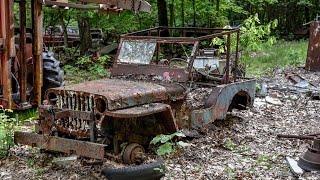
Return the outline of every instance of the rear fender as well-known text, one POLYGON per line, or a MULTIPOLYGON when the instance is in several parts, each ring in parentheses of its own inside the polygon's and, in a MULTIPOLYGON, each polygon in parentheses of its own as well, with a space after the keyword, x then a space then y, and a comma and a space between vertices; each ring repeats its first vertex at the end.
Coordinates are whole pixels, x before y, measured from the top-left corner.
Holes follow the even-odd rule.
POLYGON ((213 89, 213 91, 209 97, 205 105, 205 109, 195 110, 191 111, 191 123, 192 127, 198 127, 203 128, 207 124, 211 123, 215 120, 221 120, 226 118, 227 112, 233 108, 242 109, 247 106, 252 107, 255 95, 255 85, 256 81, 254 80, 245 81, 229 84, 224 85, 220 85, 213 89))

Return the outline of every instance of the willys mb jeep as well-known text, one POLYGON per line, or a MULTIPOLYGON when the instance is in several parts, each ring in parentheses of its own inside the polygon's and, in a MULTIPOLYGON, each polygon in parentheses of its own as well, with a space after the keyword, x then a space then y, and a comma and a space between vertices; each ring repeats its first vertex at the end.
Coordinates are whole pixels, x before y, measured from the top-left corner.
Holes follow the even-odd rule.
POLYGON ((45 149, 74 154, 95 159, 114 158, 123 160, 126 164, 137 163, 143 161, 145 150, 154 136, 161 134, 170 134, 184 128, 194 128, 201 129, 218 119, 225 119, 227 112, 235 108, 242 110, 253 104, 255 93, 255 80, 241 77, 242 72, 238 65, 238 53, 239 29, 172 28, 164 27, 158 27, 121 36, 118 52, 109 78, 49 89, 46 93, 47 103, 39 107, 40 117, 36 126, 36 133, 15 132, 15 142, 45 149), (214 38, 219 38, 225 42, 223 46, 224 52, 218 52, 212 43, 214 38), (232 37, 236 38, 236 43, 231 43, 232 37))

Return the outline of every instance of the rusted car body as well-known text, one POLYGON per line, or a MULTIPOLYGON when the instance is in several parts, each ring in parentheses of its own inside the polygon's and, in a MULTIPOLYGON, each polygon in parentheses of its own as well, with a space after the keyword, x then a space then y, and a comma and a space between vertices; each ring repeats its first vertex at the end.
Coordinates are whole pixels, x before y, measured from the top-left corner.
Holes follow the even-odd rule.
POLYGON ((234 35, 239 42, 239 29, 227 29, 174 28, 160 27, 123 35, 121 38, 115 62, 112 69, 110 78, 50 89, 46 92, 47 104, 39 107, 40 117, 37 126, 37 134, 16 132, 15 142, 40 147, 46 149, 76 154, 92 158, 101 159, 108 157, 120 159, 129 164, 141 161, 151 139, 157 135, 173 133, 184 128, 202 128, 218 119, 225 119, 227 112, 234 108, 243 109, 253 104, 255 93, 255 80, 237 76, 237 72, 230 67, 232 63, 237 70, 238 60, 238 42, 234 46, 235 53, 231 53, 230 35, 234 35), (206 58, 201 56, 204 46, 210 46, 213 38, 226 38, 226 53, 223 57, 225 66, 222 72, 214 73, 218 68, 214 68, 221 59, 215 59, 213 54, 206 58), (184 37, 185 32, 194 31, 193 37, 184 37), (209 35, 197 37, 197 32, 205 32, 209 35), (168 33, 171 37, 161 37, 163 33, 168 33))
MULTIPOLYGON (((44 29, 43 36, 43 43, 47 46, 52 47, 59 46, 63 46, 64 44, 64 35, 62 26, 49 26, 44 29)), ((77 27, 69 26, 67 28, 66 26, 67 34, 67 40, 68 46, 73 47, 75 47, 79 45, 80 43, 80 39, 79 30, 77 27)))

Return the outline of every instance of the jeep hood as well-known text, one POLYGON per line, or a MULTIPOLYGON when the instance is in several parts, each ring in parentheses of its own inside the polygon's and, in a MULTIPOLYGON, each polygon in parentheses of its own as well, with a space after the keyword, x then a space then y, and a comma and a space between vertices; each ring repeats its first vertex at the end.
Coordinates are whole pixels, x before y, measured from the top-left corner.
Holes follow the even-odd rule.
POLYGON ((55 92, 59 91, 58 96, 69 94, 85 94, 96 97, 101 97, 107 101, 107 108, 109 111, 114 110, 155 102, 159 102, 168 100, 177 95, 182 94, 184 90, 181 86, 173 84, 169 85, 159 85, 154 83, 142 82, 114 79, 103 79, 101 80, 92 81, 63 87, 55 88, 50 89, 49 92, 55 91, 55 92))

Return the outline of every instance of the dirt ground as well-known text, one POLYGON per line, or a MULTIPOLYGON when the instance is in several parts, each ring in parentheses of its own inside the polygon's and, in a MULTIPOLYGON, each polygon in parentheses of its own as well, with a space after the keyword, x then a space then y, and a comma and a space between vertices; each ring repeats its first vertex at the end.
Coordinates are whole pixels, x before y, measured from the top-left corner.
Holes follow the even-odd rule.
MULTIPOLYGON (((276 138, 276 134, 299 134, 320 133, 320 121, 319 117, 320 105, 320 100, 313 100, 305 93, 290 92, 291 82, 285 78, 285 74, 295 72, 316 85, 320 82, 320 73, 315 73, 307 72, 302 69, 294 68, 295 69, 278 70, 274 71, 273 75, 262 79, 268 84, 268 97, 256 97, 254 107, 245 111, 233 111, 227 119, 223 121, 217 121, 209 126, 196 138, 183 140, 192 144, 191 146, 168 157, 163 157, 166 161, 166 176, 164 179, 212 179, 320 179, 320 173, 312 172, 307 172, 299 177, 295 177, 291 172, 284 157, 288 156, 297 160, 311 142, 307 140, 283 139, 276 138)), ((51 161, 54 156, 62 156, 44 153, 41 153, 37 150, 21 146, 12 148, 10 157, 6 159, 0 160, 0 179, 103 179, 100 173, 102 167, 113 167, 119 165, 111 161, 100 164, 91 160, 81 159, 63 166, 54 165, 51 161)))

